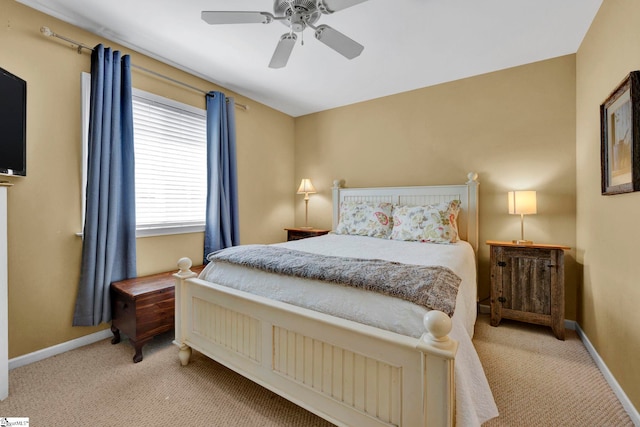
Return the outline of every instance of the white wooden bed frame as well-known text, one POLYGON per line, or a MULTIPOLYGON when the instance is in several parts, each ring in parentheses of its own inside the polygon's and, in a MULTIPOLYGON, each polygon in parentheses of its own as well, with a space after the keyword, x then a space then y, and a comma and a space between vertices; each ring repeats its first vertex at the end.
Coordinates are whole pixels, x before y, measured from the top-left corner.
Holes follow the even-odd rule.
MULTIPOLYGON (((188 364, 192 348, 302 407, 339 426, 455 426, 455 396, 454 363, 458 343, 448 337, 451 327, 451 319, 440 311, 430 311, 425 317, 425 332, 420 340, 269 299, 197 279, 196 274, 190 271, 191 260, 183 257, 178 264, 180 271, 176 273, 175 344, 180 347, 179 356, 182 365, 188 364)), ((340 200, 372 200, 414 205, 457 199, 461 200, 462 208, 458 224, 461 238, 470 242, 476 252, 478 248, 478 175, 470 172, 468 182, 461 185, 383 188, 340 188, 338 181, 333 189, 334 205, 333 227, 337 225, 340 200)))

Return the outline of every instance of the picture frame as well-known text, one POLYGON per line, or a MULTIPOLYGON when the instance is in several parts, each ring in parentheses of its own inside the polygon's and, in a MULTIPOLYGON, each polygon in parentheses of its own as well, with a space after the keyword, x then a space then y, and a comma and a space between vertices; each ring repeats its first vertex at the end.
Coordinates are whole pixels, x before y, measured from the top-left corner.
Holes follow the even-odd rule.
POLYGON ((601 189, 602 195, 611 195, 632 192, 640 190, 640 71, 632 71, 616 88, 600 107, 601 129, 601 189))

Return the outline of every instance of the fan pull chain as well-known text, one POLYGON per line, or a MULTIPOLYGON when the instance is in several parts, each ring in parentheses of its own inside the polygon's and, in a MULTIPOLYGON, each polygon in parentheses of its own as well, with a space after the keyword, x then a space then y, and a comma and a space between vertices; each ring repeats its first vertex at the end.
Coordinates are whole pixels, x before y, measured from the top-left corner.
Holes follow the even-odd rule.
POLYGON ((304 31, 301 31, 301 46, 304 46, 304 31))

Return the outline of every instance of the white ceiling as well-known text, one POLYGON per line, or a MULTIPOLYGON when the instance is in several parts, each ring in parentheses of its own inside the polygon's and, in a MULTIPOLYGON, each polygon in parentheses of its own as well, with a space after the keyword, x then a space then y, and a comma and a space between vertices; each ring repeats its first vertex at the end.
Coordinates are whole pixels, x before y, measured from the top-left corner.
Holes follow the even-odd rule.
POLYGON ((270 24, 207 25, 200 17, 201 10, 273 11, 273 1, 267 0, 17 0, 22 3, 94 33, 187 71, 235 92, 295 117, 315 112, 576 52, 603 0, 371 0, 320 18, 318 24, 327 24, 366 46, 361 56, 349 61, 315 39, 311 28, 304 31, 304 45, 300 45, 300 35, 286 69, 269 69, 268 64, 280 36, 289 29, 276 20, 270 24))

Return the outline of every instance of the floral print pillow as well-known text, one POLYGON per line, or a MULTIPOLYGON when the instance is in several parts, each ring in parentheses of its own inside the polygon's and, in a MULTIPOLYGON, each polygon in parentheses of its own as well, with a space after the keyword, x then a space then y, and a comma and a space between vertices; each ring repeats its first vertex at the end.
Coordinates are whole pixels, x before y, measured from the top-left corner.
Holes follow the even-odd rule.
POLYGON ((390 238, 395 240, 416 241, 439 243, 455 243, 458 239, 457 217, 459 212, 460 204, 460 200, 453 200, 453 201, 424 206, 394 206, 393 215, 393 228, 390 238))
POLYGON ((367 236, 381 238, 388 238, 392 229, 392 214, 393 204, 385 202, 378 203, 372 202, 356 202, 346 201, 341 203, 340 208, 340 219, 335 231, 336 234, 343 234, 367 236))

